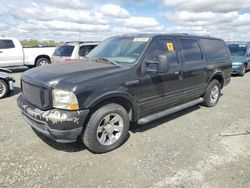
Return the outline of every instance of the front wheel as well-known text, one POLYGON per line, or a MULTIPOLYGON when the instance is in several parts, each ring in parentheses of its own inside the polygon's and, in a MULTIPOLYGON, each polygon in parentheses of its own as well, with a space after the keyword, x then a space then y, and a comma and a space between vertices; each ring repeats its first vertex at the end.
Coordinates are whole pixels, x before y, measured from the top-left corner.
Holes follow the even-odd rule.
POLYGON ((244 76, 246 72, 246 66, 247 65, 243 64, 240 71, 239 75, 242 76, 244 76))
POLYGON ((216 105, 218 102, 220 97, 221 91, 221 85, 219 81, 217 80, 212 80, 209 84, 207 88, 207 90, 203 98, 204 98, 204 100, 203 105, 208 107, 212 107, 216 105))
POLYGON ((108 152, 115 149, 120 146, 124 143, 128 135, 129 123, 129 119, 127 111, 120 105, 114 103, 108 104, 96 110, 91 116, 88 122, 82 137, 83 143, 87 146, 89 150, 95 153, 103 153, 108 152))
POLYGON ((44 58, 39 58, 36 62, 36 66, 39 67, 37 66, 41 66, 45 65, 50 64, 50 60, 49 59, 42 57, 44 58))
POLYGON ((0 99, 6 97, 6 96, 9 92, 9 88, 7 84, 4 80, 0 79, 0 99))

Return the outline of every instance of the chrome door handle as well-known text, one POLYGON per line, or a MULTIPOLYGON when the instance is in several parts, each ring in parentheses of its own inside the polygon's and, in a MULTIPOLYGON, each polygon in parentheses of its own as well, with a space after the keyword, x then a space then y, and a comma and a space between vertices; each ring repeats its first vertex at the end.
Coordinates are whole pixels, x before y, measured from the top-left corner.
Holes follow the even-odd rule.
POLYGON ((179 73, 179 71, 174 72, 175 75, 178 75, 179 73))

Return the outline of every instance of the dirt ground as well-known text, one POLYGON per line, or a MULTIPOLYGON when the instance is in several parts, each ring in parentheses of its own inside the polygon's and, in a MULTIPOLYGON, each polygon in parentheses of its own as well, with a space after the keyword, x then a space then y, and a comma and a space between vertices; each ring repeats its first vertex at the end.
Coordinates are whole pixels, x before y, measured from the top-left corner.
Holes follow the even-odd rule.
POLYGON ((108 187, 202 187, 206 188, 239 187, 250 188, 250 72, 243 77, 233 77, 231 83, 223 89, 221 98, 218 105, 212 109, 200 106, 196 106, 148 124, 143 126, 135 125, 131 126, 129 139, 123 146, 109 153, 99 155, 93 154, 80 144, 62 144, 56 143, 34 132, 24 121, 16 104, 17 97, 20 93, 19 79, 23 69, 19 69, 14 75, 16 79, 16 90, 10 97, 0 100, 0 187, 108 187))

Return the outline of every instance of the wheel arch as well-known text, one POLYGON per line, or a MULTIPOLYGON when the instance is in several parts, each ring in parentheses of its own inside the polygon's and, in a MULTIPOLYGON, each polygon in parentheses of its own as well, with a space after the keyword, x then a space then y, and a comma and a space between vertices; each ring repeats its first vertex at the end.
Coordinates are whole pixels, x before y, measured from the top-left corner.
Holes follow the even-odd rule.
POLYGON ((35 61, 35 66, 37 66, 37 61, 42 58, 45 58, 49 60, 51 64, 51 59, 48 55, 44 54, 43 54, 41 55, 40 55, 36 57, 34 63, 35 61))
POLYGON ((133 98, 130 94, 122 92, 113 92, 111 93, 106 93, 101 95, 97 97, 89 103, 88 103, 84 105, 85 107, 90 109, 90 114, 97 109, 105 105, 105 104, 114 103, 118 104, 124 107, 126 111, 127 111, 129 115, 130 121, 136 121, 137 119, 138 114, 137 113, 137 107, 135 102, 133 98))
POLYGON ((224 74, 221 72, 216 72, 214 73, 210 76, 208 80, 208 84, 213 80, 215 79, 219 81, 221 85, 221 90, 224 86, 225 80, 224 74))

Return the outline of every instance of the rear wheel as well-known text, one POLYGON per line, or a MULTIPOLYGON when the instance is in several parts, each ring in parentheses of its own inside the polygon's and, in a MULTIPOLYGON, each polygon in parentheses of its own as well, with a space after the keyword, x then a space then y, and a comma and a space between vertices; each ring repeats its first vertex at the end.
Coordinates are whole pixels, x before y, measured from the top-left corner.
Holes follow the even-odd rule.
POLYGON ((0 99, 5 97, 9 92, 9 88, 6 82, 7 81, 5 81, 1 79, 0 80, 0 99))
POLYGON ((113 104, 108 104, 96 110, 91 116, 84 131, 82 139, 84 143, 88 148, 91 151, 95 153, 104 153, 113 150, 122 145, 125 141, 128 135, 129 123, 129 119, 127 111, 120 105, 112 103, 113 104))
POLYGON ((246 72, 246 66, 247 65, 243 64, 240 71, 239 75, 242 76, 244 76, 246 72))
POLYGON ((36 64, 37 68, 39 66, 41 66, 45 65, 50 64, 50 60, 46 58, 42 57, 42 58, 37 59, 36 64))
POLYGON ((203 105, 208 107, 212 107, 216 105, 218 102, 220 97, 221 91, 221 85, 219 81, 217 80, 212 80, 209 84, 207 88, 207 90, 203 98, 204 98, 204 100, 203 105))

